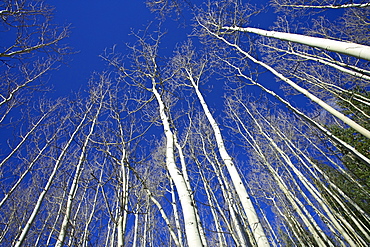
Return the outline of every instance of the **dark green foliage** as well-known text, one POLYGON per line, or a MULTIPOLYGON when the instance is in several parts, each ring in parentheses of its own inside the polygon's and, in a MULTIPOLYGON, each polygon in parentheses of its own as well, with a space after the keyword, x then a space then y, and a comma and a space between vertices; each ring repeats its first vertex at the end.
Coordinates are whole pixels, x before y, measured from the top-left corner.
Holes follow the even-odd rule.
MULTIPOLYGON (((358 88, 351 91, 353 94, 347 93, 341 97, 344 97, 337 102, 342 109, 342 113, 343 113, 367 129, 370 129, 370 119, 365 115, 370 115, 370 108, 369 104, 370 100, 370 92, 363 89, 358 88), (364 97, 362 101, 358 101, 359 97, 355 95, 360 95, 364 97), (367 103, 363 103, 367 99, 369 99, 367 103), (348 100, 346 102, 343 98, 348 100)), ((336 170, 329 167, 324 168, 327 175, 331 177, 333 182, 363 209, 370 215, 370 199, 366 194, 342 175, 336 170)), ((346 128, 336 125, 328 126, 332 133, 352 146, 368 158, 370 158, 370 139, 360 134, 351 128, 347 127, 346 128)), ((342 154, 341 159, 346 168, 353 174, 370 194, 370 166, 361 161, 349 153, 345 148, 339 147, 339 150, 342 154)))
MULTIPOLYGON (((358 94, 368 99, 368 104, 370 101, 370 92, 362 89, 354 89, 352 94, 342 95, 349 100, 348 101, 338 100, 338 104, 343 108, 342 113, 350 117, 359 124, 367 129, 370 129, 370 119, 365 116, 370 114, 370 106, 357 100, 359 98, 353 94, 358 94), (360 111, 361 111, 367 115, 362 114, 360 111), (356 106, 359 109, 355 109, 356 106)), ((357 150, 370 159, 370 139, 360 134, 351 128, 343 128, 337 125, 328 126, 332 133, 352 146, 357 150)), ((355 157, 349 154, 344 148, 339 148, 343 155, 342 160, 344 164, 354 175, 358 177, 359 181, 364 185, 370 187, 370 168, 368 164, 365 164, 355 157)))

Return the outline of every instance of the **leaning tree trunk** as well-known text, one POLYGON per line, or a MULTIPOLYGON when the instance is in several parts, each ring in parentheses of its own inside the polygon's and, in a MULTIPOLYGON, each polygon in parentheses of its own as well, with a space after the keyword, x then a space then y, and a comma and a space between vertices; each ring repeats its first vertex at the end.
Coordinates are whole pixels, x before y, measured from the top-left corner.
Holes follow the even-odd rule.
POLYGON ((15 247, 20 247, 25 239, 39 211, 47 192, 48 192, 51 186, 57 172, 68 150, 72 143, 75 139, 75 137, 82 127, 92 107, 92 106, 93 105, 89 106, 79 124, 75 129, 68 141, 64 146, 58 158, 57 159, 53 169, 46 184, 43 189, 43 190, 39 196, 35 206, 30 216, 19 237, 15 245, 15 247))
POLYGON ((171 130, 168 118, 165 112, 165 106, 163 102, 159 93, 156 88, 156 83, 154 78, 152 78, 152 91, 159 105, 159 111, 165 134, 166 138, 166 165, 169 173, 176 187, 182 208, 184 217, 185 229, 187 241, 189 246, 203 246, 201 235, 199 231, 195 207, 186 182, 181 172, 177 167, 175 162, 174 151, 174 144, 175 142, 173 134, 171 130))
MULTIPOLYGON (((56 242, 55 247, 59 247, 63 246, 64 242, 67 232, 71 214, 72 208, 72 204, 76 194, 78 188, 78 184, 83 167, 83 164, 86 158, 87 154, 87 148, 90 141, 91 136, 92 136, 100 114, 105 96, 106 91, 99 91, 104 89, 98 88, 99 92, 96 94, 103 94, 99 96, 99 103, 97 111, 93 118, 88 135, 86 137, 81 149, 81 153, 76 168, 76 170, 72 184, 68 195, 66 209, 64 217, 62 223, 59 235, 56 242)), ((95 97, 98 95, 94 95, 91 97, 95 97)))
POLYGON ((301 44, 330 51, 339 53, 370 61, 370 48, 369 46, 348 42, 339 41, 323 38, 321 38, 304 35, 288 33, 283 32, 271 31, 255 28, 248 27, 244 28, 240 27, 228 27, 226 26, 221 28, 225 30, 245 32, 252 33, 267 37, 274 38, 282 40, 301 44))
POLYGON ((217 123, 213 117, 200 91, 196 82, 193 77, 192 73, 187 69, 185 69, 189 79, 194 89, 206 116, 214 132, 219 152, 222 159, 227 168, 234 186, 242 205, 246 215, 248 219, 248 222, 255 240, 258 246, 269 246, 269 243, 262 226, 252 201, 234 164, 232 160, 225 147, 223 139, 221 132, 217 123))

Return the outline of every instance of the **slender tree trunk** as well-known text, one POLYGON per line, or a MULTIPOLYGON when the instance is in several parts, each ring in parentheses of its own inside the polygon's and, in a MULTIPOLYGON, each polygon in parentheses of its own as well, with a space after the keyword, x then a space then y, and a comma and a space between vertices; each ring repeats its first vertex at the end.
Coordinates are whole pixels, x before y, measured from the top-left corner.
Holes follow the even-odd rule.
MULTIPOLYGON (((234 241, 236 246, 247 246, 248 241, 245 236, 249 235, 245 232, 249 229, 245 228, 236 213, 238 213, 234 207, 235 201, 233 194, 234 190, 229 184, 229 180, 225 175, 222 168, 222 165, 218 163, 217 154, 213 154, 215 162, 213 162, 207 151, 205 147, 205 141, 203 137, 203 133, 198 133, 200 139, 201 139, 203 155, 205 156, 207 161, 211 164, 216 176, 224 198, 225 198, 227 208, 229 212, 230 216, 226 216, 224 213, 224 209, 220 206, 217 199, 214 200, 219 213, 222 217, 234 241), (229 218, 231 218, 231 223, 229 223, 229 218), (217 165, 214 163, 217 162, 217 165)), ((196 159, 196 157, 193 158, 196 159)))
POLYGON ((177 167, 175 162, 174 151, 174 137, 165 111, 165 107, 160 95, 156 88, 156 83, 154 78, 152 78, 152 91, 159 105, 159 111, 163 126, 166 138, 166 165, 170 175, 174 182, 178 193, 183 212, 184 217, 186 237, 188 242, 188 246, 203 246, 198 226, 196 215, 195 205, 194 205, 185 180, 183 175, 177 167))
MULTIPOLYGON (((297 169, 294 165, 291 160, 284 151, 280 149, 274 140, 263 131, 263 129, 251 113, 248 108, 249 107, 244 106, 243 108, 249 115, 251 117, 263 136, 268 140, 273 148, 278 152, 289 167, 293 170, 295 174, 299 179, 305 187, 317 201, 323 209, 335 227, 338 231, 350 245, 354 247, 357 246, 353 238, 349 235, 348 231, 354 231, 350 229, 347 229, 351 226, 347 223, 347 228, 342 226, 341 222, 334 216, 334 212, 330 206, 325 203, 321 194, 308 180, 302 173, 301 171, 297 169)), ((340 217, 343 222, 348 222, 344 218, 340 217)))
POLYGON ((206 103, 201 93, 200 92, 196 82, 193 77, 191 71, 186 70, 189 79, 194 89, 206 116, 214 132, 219 152, 221 157, 227 168, 234 185, 237 193, 242 204, 250 226, 255 240, 258 246, 270 246, 266 236, 258 217, 257 213, 244 185, 234 164, 232 160, 225 147, 223 139, 221 132, 206 103))
POLYGON ((287 101, 282 98, 273 91, 268 89, 259 83, 255 81, 251 78, 243 74, 239 68, 233 65, 229 62, 224 60, 229 66, 233 68, 237 71, 238 75, 246 79, 252 83, 253 84, 261 88, 262 90, 278 99, 281 102, 286 105, 287 108, 291 110, 307 122, 318 129, 327 136, 336 144, 337 144, 346 149, 361 160, 367 164, 370 165, 370 159, 365 156, 359 152, 354 148, 347 143, 343 141, 335 136, 328 130, 300 111, 296 108, 294 107, 287 101))
POLYGON ((368 75, 369 71, 363 71, 362 69, 355 67, 357 68, 347 69, 352 67, 351 66, 334 60, 330 60, 326 58, 311 54, 301 52, 293 51, 295 50, 290 51, 282 49, 277 48, 269 45, 263 45, 271 49, 273 49, 279 52, 282 52, 300 57, 306 59, 320 63, 329 66, 338 70, 339 71, 355 77, 367 80, 370 80, 370 76, 368 75))
MULTIPOLYGON (((96 113, 93 118, 88 135, 86 137, 81 149, 82 149, 76 169, 74 177, 68 196, 67 201, 66 210, 61 227, 60 232, 55 245, 57 247, 62 247, 66 236, 69 222, 72 209, 72 204, 76 194, 78 188, 78 184, 81 173, 83 168, 83 164, 86 158, 87 154, 87 149, 90 139, 94 132, 95 127, 97 123, 101 110, 102 109, 106 91, 98 87, 98 92, 92 97, 98 97, 99 103, 96 113)), ((102 85, 97 86, 101 87, 102 85)))
POLYGON ((26 141, 30 136, 41 124, 58 104, 56 104, 56 106, 55 106, 47 112, 42 114, 41 116, 35 124, 32 124, 31 122, 32 127, 25 135, 21 137, 21 140, 12 150, 0 163, 0 168, 15 154, 26 141))
MULTIPOLYGON (((181 247, 182 245, 182 243, 180 243, 178 238, 176 234, 164 209, 160 202, 156 199, 150 190, 145 182, 135 170, 134 173, 142 185, 147 196, 150 201, 152 201, 157 208, 166 224, 171 236, 177 247, 181 247)), ((149 209, 150 211, 149 206, 148 207, 148 211, 149 209)), ((149 201, 148 202, 148 204, 149 205, 149 201)))
POLYGON ((303 8, 322 9, 335 9, 352 8, 362 8, 369 7, 370 5, 370 3, 361 3, 355 4, 357 3, 342 4, 338 4, 338 5, 333 3, 332 5, 312 5, 306 4, 308 5, 290 4, 278 4, 283 7, 299 8, 303 8))
MULTIPOLYGON (((294 143, 278 129, 273 126, 267 119, 265 119, 259 111, 255 110, 255 111, 274 131, 286 144, 289 149, 306 169, 316 181, 322 183, 323 188, 342 208, 346 213, 350 215, 349 220, 350 218, 353 222, 367 239, 370 242, 370 238, 369 234, 370 230, 364 225, 358 221, 357 222, 356 216, 351 213, 352 211, 344 204, 350 203, 354 207, 359 210, 359 213, 363 214, 364 217, 367 218, 367 216, 352 199, 345 195, 343 191, 339 189, 336 185, 332 183, 329 177, 313 162, 298 147, 295 147, 294 143), (341 202, 343 201, 336 195, 339 194, 345 198, 345 202, 341 202), (324 182, 318 177, 317 172, 326 180, 324 182), (311 169, 314 168, 315 170, 311 169)), ((352 227, 346 219, 339 215, 338 218, 346 225, 348 229, 352 229, 351 232, 355 237, 364 243, 364 242, 354 229, 352 227)))
POLYGON ((242 120, 238 116, 238 114, 233 111, 234 107, 229 105, 229 109, 234 118, 242 127, 242 130, 247 134, 244 138, 252 147, 258 155, 262 158, 263 162, 269 170, 275 181, 290 203, 294 210, 300 217, 314 238, 317 244, 323 247, 328 245, 333 246, 328 239, 319 226, 315 222, 307 213, 302 205, 301 201, 294 195, 290 192, 289 188, 275 170, 270 164, 265 156, 264 152, 261 149, 257 142, 252 136, 251 134, 245 126, 242 120))
MULTIPOLYGON (((222 41, 231 47, 233 47, 253 62, 262 66, 271 72, 280 79, 288 84, 311 100, 319 105, 330 113, 335 116, 366 137, 370 138, 370 131, 360 125, 332 107, 305 89, 301 87, 288 78, 287 78, 267 64, 262 62, 258 60, 242 49, 236 44, 230 42, 225 39, 217 34, 210 31, 205 27, 203 26, 209 33, 222 41)), ((365 46, 366 50, 369 54, 369 60, 370 58, 370 47, 365 46)), ((325 44, 324 39, 319 41, 325 44)), ((344 41, 340 43, 345 43, 344 41)), ((234 30, 238 30, 237 28, 234 30)), ((304 37, 299 38, 305 38, 304 37)), ((338 42, 340 41, 335 41, 338 42)))
POLYGON ((118 217, 117 232, 117 243, 118 247, 123 247, 125 243, 125 239, 126 225, 127 218, 128 196, 129 198, 128 189, 128 185, 129 171, 126 166, 127 155, 125 143, 123 137, 124 133, 122 128, 121 123, 118 123, 120 130, 121 139, 122 145, 122 151, 120 163, 119 162, 120 167, 121 186, 120 190, 121 195, 120 202, 121 203, 118 217))
MULTIPOLYGON (((138 231, 139 217, 139 213, 134 213, 135 218, 134 225, 134 230, 133 228, 134 234, 132 247, 136 247, 137 246, 138 238, 137 240, 138 236, 138 231)), ((139 209, 139 205, 137 204, 136 208, 136 212, 138 212, 139 209)))
POLYGON ((31 226, 33 223, 45 197, 47 192, 48 192, 51 185, 65 155, 68 149, 74 140, 75 137, 82 127, 92 107, 92 105, 90 105, 83 116, 79 124, 71 135, 71 136, 68 141, 64 146, 57 160, 46 184, 43 190, 39 196, 35 206, 30 216, 19 237, 15 245, 15 247, 20 247, 25 239, 31 226))
POLYGON ((177 206, 176 194, 175 193, 173 180, 170 178, 169 177, 170 181, 171 195, 173 212, 174 214, 174 218, 177 231, 177 236, 180 247, 183 247, 183 243, 182 232, 179 215, 178 211, 177 206))
MULTIPOLYGON (((181 166, 182 173, 184 177, 188 190, 188 192, 191 196, 193 203, 193 205, 196 205, 191 187, 185 160, 185 157, 181 146, 178 142, 177 137, 175 132, 173 136, 174 138, 174 143, 179 155, 181 166)), ((194 207, 195 212, 197 220, 198 226, 198 230, 201 235, 203 246, 207 247, 207 243, 205 234, 204 233, 203 226, 202 226, 200 218, 197 207, 194 207)))
POLYGON ((27 176, 37 162, 43 155, 44 151, 52 144, 50 144, 53 139, 57 136, 61 128, 58 128, 58 129, 53 135, 40 150, 39 150, 37 155, 31 162, 28 166, 29 167, 25 170, 14 184, 10 190, 6 193, 4 197, 0 202, 0 208, 2 208, 2 207, 7 200, 18 187, 26 176, 27 176))
POLYGON ((215 205, 213 198, 214 194, 213 195, 212 189, 204 174, 203 169, 199 163, 199 162, 195 157, 195 161, 198 167, 201 178, 207 198, 208 203, 213 219, 212 221, 214 222, 215 226, 216 233, 218 238, 218 246, 227 246, 226 243, 221 225, 220 226, 220 221, 215 209, 217 208, 215 205))
POLYGON ((236 27, 228 27, 226 26, 221 28, 230 31, 236 31, 243 32, 252 33, 267 37, 274 38, 282 40, 301 44, 326 50, 343 54, 370 61, 370 47, 368 46, 347 42, 332 40, 324 38, 313 37, 304 35, 288 33, 274 31, 270 31, 256 28, 246 27, 248 28, 236 27))
POLYGON ((99 192, 101 188, 103 174, 104 168, 104 164, 100 169, 100 174, 99 178, 98 185, 95 192, 94 199, 92 205, 92 209, 88 218, 85 224, 84 233, 83 231, 82 240, 82 245, 83 247, 87 247, 89 242, 89 228, 93 218, 96 212, 97 203, 98 199, 99 192))

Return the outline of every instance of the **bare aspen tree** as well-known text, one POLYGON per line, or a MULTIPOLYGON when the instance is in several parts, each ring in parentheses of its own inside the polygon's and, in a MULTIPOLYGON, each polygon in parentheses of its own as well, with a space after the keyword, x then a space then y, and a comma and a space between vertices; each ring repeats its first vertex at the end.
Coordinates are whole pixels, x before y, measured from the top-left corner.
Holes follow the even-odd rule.
POLYGON ((56 104, 50 108, 47 112, 39 114, 41 115, 39 119, 34 123, 31 123, 31 127, 32 126, 30 130, 28 130, 24 136, 21 136, 21 140, 20 141, 5 158, 1 161, 0 166, 0 168, 16 153, 33 133, 36 129, 40 127, 41 124, 55 108, 58 107, 58 104, 56 104))
POLYGON ((138 37, 140 50, 134 47, 133 50, 133 54, 135 65, 138 69, 133 71, 133 75, 129 75, 129 70, 122 67, 118 67, 124 76, 129 78, 136 82, 138 87, 141 87, 150 92, 158 105, 158 110, 161 122, 166 139, 166 167, 170 175, 174 182, 182 208, 184 220, 187 241, 189 245, 200 246, 204 246, 206 245, 201 238, 201 235, 196 214, 195 204, 194 204, 191 196, 192 190, 189 188, 183 173, 177 166, 175 159, 175 140, 174 133, 171 127, 170 118, 168 114, 170 113, 161 95, 164 92, 159 88, 166 86, 164 83, 167 78, 162 78, 160 68, 157 63, 157 53, 160 37, 157 38, 151 37, 155 44, 146 43, 143 38, 138 37), (145 86, 144 81, 149 81, 150 86, 145 86), (135 73, 138 78, 135 78, 135 73))
MULTIPOLYGON (((18 136, 9 141, 9 147, 1 146, 3 152, 7 154, 2 156, 0 166, 1 172, 8 170, 9 174, 14 173, 14 177, 5 183, 2 192, 0 206, 2 213, 10 210, 9 205, 22 198, 18 191, 25 190, 26 183, 33 191, 34 197, 28 198, 29 208, 23 211, 19 208, 19 213, 23 215, 19 222, 20 226, 13 234, 13 245, 19 244, 15 240, 23 241, 29 229, 32 220, 27 222, 26 218, 30 216, 26 211, 30 212, 37 198, 36 194, 41 193, 38 189, 42 186, 43 176, 49 169, 45 161, 55 151, 56 143, 68 124, 62 126, 68 118, 68 111, 63 111, 65 115, 56 120, 56 116, 62 112, 59 107, 67 101, 61 100, 49 101, 45 99, 36 102, 37 92, 49 90, 44 84, 43 78, 52 70, 58 67, 64 56, 69 53, 69 48, 61 43, 68 35, 68 27, 59 27, 52 23, 53 8, 42 1, 32 1, 18 0, 16 1, 2 1, 0 8, 1 33, 7 36, 6 39, 2 39, 2 47, 0 51, 0 128, 5 133, 10 130, 6 127, 10 123, 18 136), (36 113, 39 114, 39 118, 29 117, 36 113)), ((38 223, 39 229, 32 232, 28 245, 42 242, 48 228, 48 221, 53 219, 54 215, 47 211, 39 218, 45 221, 38 223)), ((3 236, 5 241, 8 233, 6 229, 3 236)), ((11 224, 12 220, 6 216, 11 224)), ((54 208, 50 204, 49 209, 54 208)))
POLYGON ((318 48, 347 55, 366 60, 370 60, 370 47, 358 44, 338 41, 320 38, 315 37, 311 37, 304 35, 271 31, 256 28, 248 27, 233 27, 223 26, 220 30, 245 32, 252 33, 272 38, 293 42, 318 48))
POLYGON ((81 148, 81 153, 77 164, 75 173, 74 178, 72 182, 68 196, 65 215, 63 220, 57 241, 55 246, 62 246, 64 242, 66 235, 71 212, 72 208, 72 203, 74 199, 76 192, 78 188, 78 183, 83 167, 84 160, 86 159, 87 154, 87 150, 90 139, 94 132, 95 125, 97 124, 98 120, 107 92, 109 89, 109 79, 105 75, 101 75, 99 79, 98 85, 94 86, 90 89, 90 94, 92 105, 97 104, 96 111, 95 115, 91 118, 91 125, 89 131, 81 148))
POLYGON ((272 166, 269 161, 266 152, 262 148, 255 137, 251 133, 248 129, 247 125, 241 118, 238 109, 237 105, 233 104, 231 99, 229 99, 228 104, 228 114, 230 114, 231 118, 238 122, 237 126, 236 131, 242 135, 255 152, 259 155, 262 160, 263 164, 267 166, 271 174, 279 187, 283 192, 293 208, 293 210, 297 212, 298 216, 302 219, 304 223, 314 237, 316 243, 320 246, 325 246, 328 244, 333 246, 319 226, 302 206, 302 202, 297 198, 297 196, 291 193, 288 186, 283 179, 278 173, 272 166))
POLYGON ((182 243, 180 243, 178 238, 174 230, 166 213, 165 210, 161 204, 154 196, 152 192, 150 191, 149 186, 146 185, 144 181, 136 171, 133 171, 138 180, 142 183, 143 187, 144 190, 149 198, 154 204, 156 206, 162 217, 166 223, 171 236, 176 246, 182 246, 182 243))
POLYGON ((49 175, 47 182, 45 185, 43 190, 38 197, 37 201, 28 220, 21 233, 15 245, 16 246, 20 246, 26 238, 30 228, 34 221, 38 213, 46 195, 50 188, 59 169, 68 150, 73 142, 75 137, 79 132, 84 124, 93 106, 91 103, 87 108, 81 120, 77 126, 76 126, 67 142, 64 145, 59 155, 56 160, 52 171, 49 175))
POLYGON ((266 68, 283 81, 287 83, 295 89, 306 96, 310 99, 341 120, 362 134, 370 139, 370 131, 366 129, 332 107, 305 89, 301 87, 295 83, 291 80, 285 77, 270 66, 258 60, 253 57, 248 53, 242 49, 236 44, 228 41, 226 39, 219 35, 210 31, 210 34, 213 35, 224 42, 228 45, 235 48, 237 50, 257 64, 258 64, 266 68))
MULTIPOLYGON (((323 197, 319 194, 319 193, 309 181, 305 179, 304 175, 301 172, 297 170, 292 167, 294 171, 300 178, 301 179, 305 180, 305 186, 309 186, 308 189, 313 194, 316 199, 324 209, 325 211, 328 210, 327 215, 331 218, 332 222, 336 223, 335 222, 335 218, 331 215, 331 213, 335 214, 335 210, 334 212, 327 203, 321 201, 323 197), (324 208, 328 207, 328 209, 324 208)), ((345 228, 342 228, 341 224, 338 222, 336 226, 343 236, 345 236, 346 241, 353 246, 356 246, 357 244, 361 244, 361 242, 357 243, 355 243, 354 239, 349 235, 347 233, 345 228)), ((283 150, 282 150, 278 147, 276 143, 273 142, 271 138, 264 134, 272 143, 274 147, 274 148, 278 149, 278 152, 282 154, 283 150)), ((342 218, 341 221, 343 222, 343 224, 350 228, 349 230, 353 233, 355 233, 350 224, 346 224, 346 220, 342 218)), ((287 156, 284 158, 287 163, 287 164, 293 164, 289 161, 287 156)), ((252 114, 250 112, 249 114, 253 120, 257 123, 252 114)), ((244 106, 244 108, 248 113, 248 108, 244 106)), ((258 123, 258 125, 260 130, 262 130, 262 129, 258 123)), ((339 218, 341 218, 338 214, 337 216, 339 218)))
MULTIPOLYGON (((5 204, 7 200, 18 187, 34 167, 43 155, 46 150, 52 145, 52 143, 63 128, 62 127, 66 120, 68 119, 69 115, 67 114, 61 121, 61 125, 57 129, 48 139, 42 147, 37 147, 38 152, 29 163, 27 169, 23 171, 17 180, 12 186, 5 194, 3 198, 1 199, 0 204, 0 209, 5 204)), ((32 136, 40 123, 47 118, 47 117, 53 110, 53 108, 55 112, 63 101, 59 101, 61 102, 52 103, 53 105, 51 109, 43 114, 41 114, 41 118, 33 126, 31 130, 27 132, 25 136, 23 136, 21 142, 18 143, 16 147, 12 150, 10 154, 3 159, 0 163, 2 167, 21 147, 27 140, 28 138, 31 139, 30 136, 32 136)))
POLYGON ((68 36, 68 27, 59 28, 51 22, 52 14, 52 7, 48 6, 42 1, 31 1, 17 0, 15 1, 5 1, 1 4, 0 15, 1 31, 10 35, 8 43, 3 43, 0 52, 0 69, 1 73, 0 96, 0 123, 2 123, 10 111, 16 107, 25 103, 32 97, 32 91, 41 89, 37 89, 38 81, 49 71, 56 67, 57 62, 61 60, 68 51, 66 46, 61 45, 61 41, 68 36))
POLYGON ((160 112, 161 118, 163 122, 165 134, 167 139, 166 152, 167 167, 171 176, 173 179, 179 194, 180 202, 181 202, 184 213, 185 229, 187 233, 186 235, 188 243, 195 246, 203 246, 202 240, 201 240, 194 208, 192 208, 196 206, 192 202, 189 192, 190 190, 186 185, 185 179, 178 170, 173 156, 174 148, 174 141, 173 134, 170 127, 167 117, 165 114, 165 108, 162 100, 156 88, 156 83, 153 76, 153 86, 152 91, 156 98, 160 106, 160 112))
POLYGON ((198 116, 192 118, 192 136, 189 147, 191 151, 191 155, 198 166, 198 168, 203 174, 207 170, 207 175, 211 177, 215 176, 216 180, 217 189, 211 186, 212 183, 206 179, 204 182, 205 186, 204 190, 209 190, 209 193, 214 201, 215 207, 219 216, 219 222, 222 225, 216 226, 225 228, 224 233, 222 238, 226 238, 227 235, 231 235, 232 241, 227 239, 227 244, 229 245, 234 242, 238 246, 245 246, 250 241, 247 235, 253 235, 248 233, 248 226, 241 219, 241 215, 244 215, 243 210, 237 209, 235 205, 238 201, 237 196, 230 180, 226 174, 228 173, 223 166, 218 154, 217 153, 217 144, 214 137, 211 126, 210 127, 205 116, 198 110, 198 116), (227 207, 228 215, 222 208, 227 207), (204 156, 204 160, 202 163, 200 157, 204 156), (220 197, 224 200, 215 199, 220 197), (231 222, 228 221, 230 217, 231 222))
MULTIPOLYGON (((351 44, 347 42, 335 41, 331 42, 330 40, 314 37, 310 37, 302 35, 270 31, 255 28, 243 27, 232 23, 228 25, 227 20, 218 19, 217 13, 210 13, 207 17, 205 15, 198 18, 199 25, 204 28, 204 32, 223 42, 228 46, 233 48, 243 56, 249 59, 255 63, 263 67, 271 72, 280 79, 288 84, 293 88, 304 95, 347 124, 365 136, 370 138, 370 132, 365 128, 329 105, 308 90, 300 86, 296 83, 283 75, 266 63, 255 58, 245 49, 237 43, 234 32, 248 32, 257 34, 263 36, 281 39, 285 41, 294 42, 310 46, 341 53, 365 59, 370 50, 368 46, 356 44, 351 44), (329 44, 330 48, 322 46, 322 44, 329 44), (357 54, 356 53, 357 47, 361 55, 357 54), (356 47, 353 49, 346 46, 356 47), (230 33, 226 31, 230 29, 230 33)), ((218 8, 221 12, 223 7, 222 6, 218 8)), ((237 6, 237 2, 233 5, 237 6)))
POLYGON ((69 51, 62 43, 69 30, 52 24, 53 10, 44 1, 32 0, 5 1, 0 4, 0 29, 10 36, 0 51, 0 127, 7 137, 0 145, 0 245, 13 246, 177 246, 367 246, 370 240, 369 173, 370 158, 368 149, 370 130, 366 121, 370 115, 369 83, 370 79, 369 18, 370 5, 365 1, 329 1, 271 0, 266 11, 276 10, 276 22, 272 28, 259 28, 253 18, 264 10, 243 0, 223 0, 194 3, 186 0, 144 0, 160 27, 168 28, 168 17, 185 20, 180 26, 191 35, 188 41, 176 44, 162 32, 150 25, 133 36, 136 41, 123 55, 117 53, 118 45, 100 56, 109 66, 86 90, 69 99, 34 101, 45 79, 69 51), (194 17, 191 32, 187 19, 190 15, 194 17), (329 12, 337 12, 339 17, 325 16, 329 12))
POLYGON ((302 4, 301 1, 289 0, 273 0, 272 3, 278 7, 300 8, 315 9, 333 9, 354 8, 362 8, 369 7, 370 3, 352 3, 354 2, 349 3, 345 1, 333 1, 329 0, 321 1, 319 3, 316 1, 307 1, 307 3, 302 4))
POLYGON ((206 60, 199 63, 199 67, 196 67, 194 62, 195 56, 193 56, 194 52, 189 46, 184 46, 183 54, 179 54, 177 58, 179 60, 177 65, 184 71, 184 77, 189 80, 190 84, 194 89, 199 101, 208 120, 213 130, 216 140, 219 152, 222 159, 228 170, 239 198, 243 206, 244 211, 247 216, 249 224, 255 240, 258 246, 269 246, 267 238, 264 232, 253 204, 249 195, 248 194, 243 182, 229 154, 226 149, 222 135, 219 127, 212 114, 211 113, 205 100, 199 89, 203 72, 207 63, 206 60))

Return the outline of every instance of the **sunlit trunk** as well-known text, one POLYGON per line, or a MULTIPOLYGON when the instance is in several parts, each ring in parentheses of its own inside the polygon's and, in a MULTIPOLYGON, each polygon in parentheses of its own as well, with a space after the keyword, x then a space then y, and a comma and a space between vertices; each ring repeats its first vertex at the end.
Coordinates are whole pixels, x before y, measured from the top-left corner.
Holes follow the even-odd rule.
MULTIPOLYGON (((370 131, 355 122, 340 112, 336 110, 328 104, 294 82, 277 71, 267 64, 263 62, 258 60, 245 51, 238 45, 230 42, 216 33, 211 32, 209 29, 206 29, 209 33, 231 47, 235 48, 239 52, 255 63, 260 65, 268 70, 280 79, 291 86, 299 92, 301 93, 330 113, 366 137, 370 138, 370 131)), ((370 47, 364 46, 360 52, 364 54, 368 53, 369 59, 370 61, 370 47)), ((301 37, 303 35, 297 35, 297 39, 304 39, 305 36, 301 37)), ((230 30, 235 30, 242 31, 239 28, 230 28, 230 30)), ((317 42, 325 44, 325 39, 317 42)), ((337 42, 347 44, 344 42, 334 41, 337 42)), ((350 47, 346 48, 351 50, 350 47)))
POLYGON ((187 184, 181 171, 177 167, 175 162, 174 151, 174 137, 165 111, 165 107, 160 95, 156 88, 156 83, 154 78, 152 78, 153 82, 152 92, 153 92, 159 105, 159 111, 163 126, 166 139, 166 165, 169 173, 175 184, 182 207, 184 218, 186 236, 189 246, 204 246, 201 239, 201 235, 199 232, 196 214, 195 206, 192 199, 188 189, 187 184))
POLYGON ((234 186, 241 202, 246 215, 255 240, 258 246, 269 246, 269 243, 263 229, 251 199, 247 192, 247 191, 233 162, 225 147, 223 139, 221 132, 206 103, 190 71, 186 70, 189 79, 194 89, 206 116, 214 132, 219 152, 221 157, 227 168, 234 186))
POLYGON ((305 35, 296 34, 265 30, 261 29, 248 27, 244 28, 240 27, 222 27, 223 30, 237 31, 257 34, 263 36, 282 40, 301 44, 322 49, 347 55, 359 58, 361 59, 370 60, 370 47, 368 46, 347 42, 338 41, 324 38, 313 37, 305 35))
POLYGON ((30 216, 19 237, 15 245, 17 247, 21 246, 27 235, 30 228, 33 223, 45 197, 54 180, 56 174, 63 160, 63 159, 72 143, 74 141, 75 137, 82 127, 86 120, 88 115, 89 114, 92 107, 92 105, 90 105, 84 114, 83 117, 74 131, 71 135, 68 141, 64 146, 60 154, 55 163, 52 171, 45 186, 44 186, 43 190, 40 194, 33 210, 30 216))
MULTIPOLYGON (((95 127, 97 123, 100 112, 103 106, 104 97, 106 92, 100 90, 104 89, 99 88, 97 93, 91 97, 98 97, 99 103, 96 113, 93 117, 89 132, 85 138, 85 140, 81 148, 81 153, 76 167, 73 181, 68 195, 65 213, 62 223, 57 241, 55 245, 57 247, 62 247, 67 233, 68 225, 71 216, 72 208, 72 204, 76 194, 78 188, 78 184, 79 180, 83 167, 84 162, 87 156, 87 149, 90 139, 94 132, 95 127)), ((103 85, 99 85, 100 88, 103 85)))

